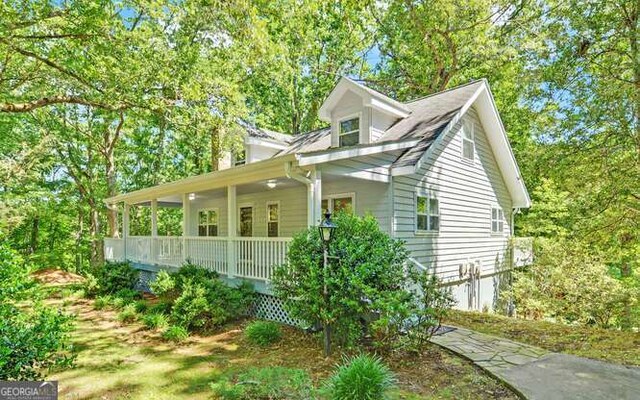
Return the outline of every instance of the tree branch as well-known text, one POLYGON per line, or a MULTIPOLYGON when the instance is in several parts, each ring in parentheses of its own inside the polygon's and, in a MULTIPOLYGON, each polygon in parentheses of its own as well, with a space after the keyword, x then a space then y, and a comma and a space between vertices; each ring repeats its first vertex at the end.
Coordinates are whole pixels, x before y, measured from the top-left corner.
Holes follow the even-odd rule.
POLYGON ((0 113, 17 113, 28 112, 40 108, 56 104, 76 104, 95 107, 108 110, 117 111, 128 108, 124 105, 114 106, 100 102, 85 99, 78 96, 50 96, 27 102, 21 103, 0 103, 0 113))

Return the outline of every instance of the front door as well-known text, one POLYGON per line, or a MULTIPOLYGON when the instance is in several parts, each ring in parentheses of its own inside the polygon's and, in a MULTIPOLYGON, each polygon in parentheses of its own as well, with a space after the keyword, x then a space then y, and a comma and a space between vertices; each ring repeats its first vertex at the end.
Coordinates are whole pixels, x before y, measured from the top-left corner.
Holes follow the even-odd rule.
POLYGON ((240 237, 251 237, 253 234, 253 206, 244 206, 239 208, 239 219, 240 237))
MULTIPOLYGON (((251 237, 253 234, 253 206, 241 206, 239 209, 239 228, 241 237, 251 237)), ((251 241, 240 241, 238 270, 242 273, 247 273, 248 272, 242 269, 251 268, 252 252, 252 245, 251 241)))

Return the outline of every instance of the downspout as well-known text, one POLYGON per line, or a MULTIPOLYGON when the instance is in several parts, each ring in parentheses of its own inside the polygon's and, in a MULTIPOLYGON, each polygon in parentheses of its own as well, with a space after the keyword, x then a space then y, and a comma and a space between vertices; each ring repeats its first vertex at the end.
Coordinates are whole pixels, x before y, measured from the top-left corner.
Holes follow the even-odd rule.
POLYGON ((315 190, 313 182, 309 177, 312 171, 306 171, 306 174, 302 174, 294 171, 292 164, 292 162, 286 162, 284 166, 285 174, 287 178, 296 180, 306 185, 307 189, 308 226, 312 226, 316 218, 315 213, 315 207, 313 207, 314 201, 314 194, 315 190))

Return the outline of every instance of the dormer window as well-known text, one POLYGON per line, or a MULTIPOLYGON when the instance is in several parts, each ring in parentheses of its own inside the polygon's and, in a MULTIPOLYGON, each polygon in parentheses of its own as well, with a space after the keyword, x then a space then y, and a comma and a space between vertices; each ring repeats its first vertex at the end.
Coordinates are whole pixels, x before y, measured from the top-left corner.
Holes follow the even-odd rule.
POLYGON ((343 120, 339 122, 339 145, 340 147, 357 145, 359 143, 360 119, 359 117, 356 117, 343 120))
POLYGON ((233 164, 234 166, 238 166, 246 164, 246 150, 242 149, 244 150, 234 151, 232 155, 233 164))

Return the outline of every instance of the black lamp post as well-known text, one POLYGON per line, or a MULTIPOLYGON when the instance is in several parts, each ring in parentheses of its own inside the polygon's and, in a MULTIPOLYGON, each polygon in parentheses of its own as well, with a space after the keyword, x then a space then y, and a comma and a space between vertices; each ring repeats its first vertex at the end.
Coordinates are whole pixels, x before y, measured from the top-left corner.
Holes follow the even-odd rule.
MULTIPOLYGON (((328 247, 333 235, 333 233, 337 227, 332 221, 330 212, 325 212, 325 219, 320 223, 319 227, 320 237, 323 242, 324 263, 323 265, 324 287, 323 294, 325 306, 329 304, 329 297, 327 280, 328 278, 328 247)), ((331 352, 331 326, 323 320, 324 340, 324 352, 325 356, 329 356, 331 352)))

